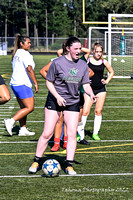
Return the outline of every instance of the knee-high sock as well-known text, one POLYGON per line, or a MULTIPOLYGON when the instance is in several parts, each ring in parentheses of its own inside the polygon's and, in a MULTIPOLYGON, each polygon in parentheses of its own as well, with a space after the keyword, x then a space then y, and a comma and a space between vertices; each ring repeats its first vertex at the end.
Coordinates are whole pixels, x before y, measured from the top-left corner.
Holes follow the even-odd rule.
POLYGON ((82 116, 81 121, 82 122, 79 122, 77 130, 80 136, 80 140, 83 140, 85 136, 85 134, 84 129, 86 124, 87 118, 87 116, 82 116))
POLYGON ((82 121, 84 127, 84 129, 86 124, 87 118, 89 116, 84 116, 82 115, 81 121, 82 121))
POLYGON ((99 115, 95 115, 94 122, 93 134, 98 134, 99 131, 101 126, 102 119, 102 115, 97 116, 99 115))

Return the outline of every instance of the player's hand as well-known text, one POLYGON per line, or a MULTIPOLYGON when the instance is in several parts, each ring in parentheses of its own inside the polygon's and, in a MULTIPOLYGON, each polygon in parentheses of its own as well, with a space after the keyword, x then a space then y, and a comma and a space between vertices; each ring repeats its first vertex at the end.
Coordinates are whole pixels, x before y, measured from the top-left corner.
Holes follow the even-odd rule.
POLYGON ((97 99, 97 95, 96 97, 93 93, 91 96, 90 94, 90 98, 93 103, 96 103, 97 99))
POLYGON ((35 84, 35 93, 37 93, 39 91, 38 84, 35 84))
POLYGON ((64 106, 65 108, 66 104, 66 100, 59 95, 57 99, 57 102, 59 106, 64 106))
POLYGON ((105 85, 109 83, 104 79, 101 80, 102 84, 104 84, 105 85))

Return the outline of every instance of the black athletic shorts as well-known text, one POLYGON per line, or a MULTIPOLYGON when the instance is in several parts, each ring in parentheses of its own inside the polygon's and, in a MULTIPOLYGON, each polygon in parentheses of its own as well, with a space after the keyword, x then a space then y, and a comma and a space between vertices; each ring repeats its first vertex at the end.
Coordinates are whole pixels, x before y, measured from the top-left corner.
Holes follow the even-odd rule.
POLYGON ((84 95, 81 91, 80 93, 80 108, 82 108, 84 104, 84 95))
POLYGON ((106 92, 106 85, 103 85, 105 86, 101 88, 96 90, 94 89, 92 89, 94 94, 94 95, 98 95, 97 94, 102 92, 106 92))
POLYGON ((0 74, 0 85, 1 85, 5 84, 4 80, 0 74))
POLYGON ((65 110, 70 111, 80 112, 80 107, 79 102, 72 105, 66 105, 65 107, 63 106, 59 106, 57 102, 56 98, 52 98, 49 94, 46 101, 45 107, 50 110, 55 110, 60 112, 65 110))

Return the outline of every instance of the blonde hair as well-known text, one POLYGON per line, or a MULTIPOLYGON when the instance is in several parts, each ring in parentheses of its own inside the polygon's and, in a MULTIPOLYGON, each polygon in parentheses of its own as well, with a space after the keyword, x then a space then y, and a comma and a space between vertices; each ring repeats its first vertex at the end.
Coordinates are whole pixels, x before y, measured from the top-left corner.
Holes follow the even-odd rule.
POLYGON ((103 53, 103 47, 100 41, 96 41, 98 42, 94 42, 92 45, 92 51, 94 51, 97 47, 101 47, 103 53))
POLYGON ((102 58, 103 60, 103 47, 100 41, 96 41, 98 42, 94 42, 92 45, 92 51, 96 50, 97 47, 100 47, 102 50, 101 60, 102 58))

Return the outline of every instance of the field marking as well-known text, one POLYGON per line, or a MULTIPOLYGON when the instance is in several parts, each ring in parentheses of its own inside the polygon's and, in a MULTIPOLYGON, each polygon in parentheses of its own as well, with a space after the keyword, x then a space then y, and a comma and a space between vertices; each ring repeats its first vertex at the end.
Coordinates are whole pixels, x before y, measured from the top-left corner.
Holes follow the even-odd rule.
POLYGON ((113 86, 122 86, 120 85, 125 86, 133 86, 133 84, 111 84, 111 82, 108 86, 108 87, 113 86))
POLYGON ((90 150, 94 149, 98 149, 107 148, 116 147, 129 146, 131 145, 132 147, 133 143, 129 143, 127 144, 112 145, 106 146, 95 147, 85 148, 75 150, 78 151, 79 150, 80 151, 85 150, 89 150, 92 149, 90 150))
MULTIPOLYGON (((128 92, 133 91, 133 90, 125 90, 121 89, 117 90, 119 89, 115 90, 107 89, 107 92, 111 92, 109 91, 113 92, 117 92, 115 91, 120 92, 128 92)), ((133 85, 132 84, 132 86, 133 86, 133 85)))
MULTIPOLYGON (((85 152, 86 151, 78 152, 80 151, 74 153, 77 154, 129 154, 133 153, 133 151, 96 151, 98 152, 94 151, 96 152, 91 151, 85 152)), ((35 151, 34 153, 0 153, 0 156, 12 156, 27 155, 35 155, 35 151)), ((66 154, 66 153, 65 149, 64 151, 56 152, 45 152, 44 155, 48 155, 59 154, 66 154)))
MULTIPOLYGON (((35 141, 0 141, 0 144, 30 144, 31 142, 31 144, 39 142, 37 141, 39 140, 35 141)), ((97 143, 112 142, 133 142, 133 140, 102 140, 98 141, 92 140, 86 140, 89 142, 93 143, 97 143)), ((49 143, 53 143, 55 141, 49 141, 49 143)))
POLYGON ((106 97, 106 99, 116 99, 123 98, 130 99, 128 98, 132 99, 133 97, 106 97))
MULTIPOLYGON (((118 97, 114 96, 116 97, 106 97, 106 99, 111 99, 124 98, 129 99, 133 98, 133 96, 129 97, 120 97, 122 96, 118 97)), ((33 97, 36 99, 40 99, 41 98, 46 99, 48 97, 46 96, 44 97, 33 97)))
POLYGON ((93 154, 91 153, 96 154, 128 154, 129 152, 129 154, 133 153, 133 151, 100 151, 102 152, 99 151, 97 152, 78 152, 76 153, 83 154, 93 154))
MULTIPOLYGON (((18 109, 20 108, 16 106, 14 107, 15 106, 10 107, 12 106, 8 107, 7 106, 5 107, 0 107, 0 111, 2 111, 0 113, 4 113, 8 112, 9 113, 13 113, 11 111, 7 111, 10 109, 10 110, 15 108, 16 109, 17 108, 18 109), (8 109, 5 111, 2 112, 3 109, 8 109)), ((133 106, 104 106, 104 108, 124 108, 122 109, 127 108, 133 108, 133 106)), ((44 106, 38 106, 36 107, 34 108, 36 109, 44 109, 44 106)), ((95 106, 91 107, 94 108, 94 107, 95 106)))
MULTIPOLYGON (((87 153, 91 154, 89 153, 93 154, 94 152, 94 154, 99 153, 133 153, 133 151, 108 151, 98 152, 100 151, 95 152, 91 151, 88 152, 83 152, 85 151, 86 150, 102 149, 104 148, 117 147, 128 146, 133 145, 133 143, 127 143, 129 144, 114 145, 104 146, 96 147, 84 148, 76 149, 76 153, 75 151, 76 155, 78 153, 87 153), (79 151, 84 151, 81 152, 79 151)), ((36 153, 0 153, 0 156, 8 156, 23 155, 32 155, 36 153)), ((62 150, 64 151, 50 152, 45 152, 44 155, 51 154, 66 154, 66 150, 62 150)))
MULTIPOLYGON (((133 122, 133 120, 102 120, 102 122, 133 122)), ((29 123, 44 123, 44 121, 26 121, 29 123)), ((87 122, 94 122, 94 120, 87 120, 87 122)))
POLYGON ((0 116, 11 116, 8 114, 4 115, 0 114, 0 116))
MULTIPOLYGON (((133 173, 115 173, 111 174, 108 173, 104 174, 83 174, 69 175, 65 174, 67 175, 63 174, 65 175, 59 175, 59 177, 71 177, 72 176, 77 177, 81 177, 88 176, 86 177, 91 176, 133 176, 133 173)), ((39 177, 43 178, 41 177, 45 178, 47 176, 41 175, 18 175, 10 176, 12 175, 7 176, 9 175, 3 175, 5 176, 0 176, 0 178, 41 178, 39 177)))
POLYGON ((133 108, 133 106, 105 106, 102 108, 124 108, 122 109, 127 108, 131 108, 129 109, 133 108))

